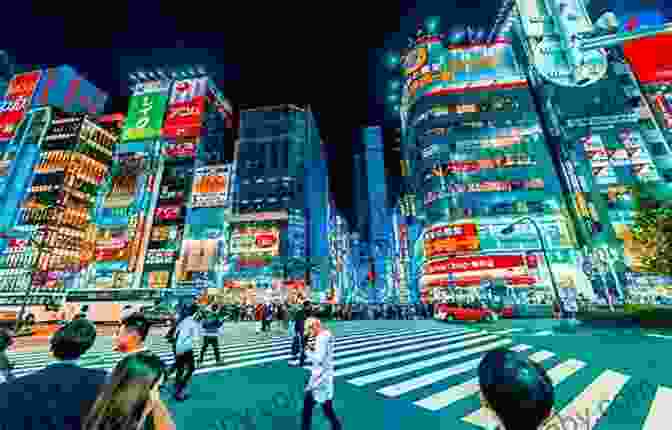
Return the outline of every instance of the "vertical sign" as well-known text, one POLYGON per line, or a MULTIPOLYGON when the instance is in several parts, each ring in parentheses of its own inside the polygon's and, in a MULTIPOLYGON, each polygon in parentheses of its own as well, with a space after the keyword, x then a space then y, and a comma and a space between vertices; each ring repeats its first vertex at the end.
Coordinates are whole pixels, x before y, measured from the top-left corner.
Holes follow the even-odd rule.
POLYGON ((228 201, 228 195, 231 165, 225 165, 204 167, 196 169, 194 179, 194 183, 192 191, 192 208, 211 207, 221 207, 226 205, 228 201))
POLYGON ((196 78, 178 81, 174 83, 167 114, 162 133, 163 137, 174 138, 197 137, 201 136, 201 129, 203 122, 206 104, 206 98, 208 86, 208 78, 196 78))
POLYGON ((128 114, 122 135, 122 141, 154 139, 160 136, 161 128, 166 107, 170 85, 169 81, 153 81, 145 83, 138 84, 135 89, 130 101, 128 114))
POLYGON ((0 139, 11 139, 14 135, 16 128, 23 118, 26 109, 29 105, 34 92, 39 82, 41 75, 41 71, 34 71, 32 72, 15 75, 10 82, 3 102, 0 106, 0 139))

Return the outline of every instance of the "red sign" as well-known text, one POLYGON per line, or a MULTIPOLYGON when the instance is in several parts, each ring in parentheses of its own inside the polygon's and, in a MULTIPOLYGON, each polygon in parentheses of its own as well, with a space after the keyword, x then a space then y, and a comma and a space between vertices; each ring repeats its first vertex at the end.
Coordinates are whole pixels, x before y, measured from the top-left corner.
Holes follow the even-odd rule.
POLYGON ((173 144, 168 146, 165 151, 168 156, 175 158, 191 158, 195 157, 197 151, 195 142, 188 142, 186 143, 181 143, 173 144))
POLYGON ((15 130, 22 119, 25 111, 29 104, 40 79, 41 71, 35 71, 14 76, 8 87, 2 112, 0 112, 0 139, 11 139, 14 135, 15 130))
POLYGON ((261 234, 256 237, 256 246, 259 248, 266 248, 271 247, 275 244, 276 240, 276 236, 273 234, 261 234))
POLYGON ((205 108, 205 97, 196 97, 190 101, 171 104, 168 109, 162 133, 164 137, 174 138, 187 137, 196 137, 200 136, 205 108))
POLYGON ((624 43, 623 47, 624 53, 632 66, 635 74, 642 83, 672 81, 672 58, 668 55, 660 55, 660 53, 669 52, 672 50, 672 34, 660 34, 654 37, 649 37, 629 42, 624 43))
POLYGON ((453 272, 461 272, 476 271, 492 269, 503 269, 524 266, 524 260, 522 256, 490 256, 468 257, 453 258, 431 263, 425 266, 424 271, 425 274, 437 274, 453 272))
POLYGON ((480 246, 477 233, 477 228, 476 224, 461 224, 457 225, 447 225, 434 228, 425 233, 424 237, 425 255, 428 259, 443 255, 453 253, 459 250, 477 250, 480 246))

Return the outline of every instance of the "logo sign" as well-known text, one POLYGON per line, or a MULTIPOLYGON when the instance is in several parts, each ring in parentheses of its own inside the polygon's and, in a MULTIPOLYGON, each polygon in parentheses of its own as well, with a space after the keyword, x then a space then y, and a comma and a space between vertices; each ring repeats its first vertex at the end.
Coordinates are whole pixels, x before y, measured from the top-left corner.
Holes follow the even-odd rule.
POLYGON ((35 71, 14 76, 8 87, 2 109, 0 112, 0 140, 12 138, 17 127, 23 118, 24 113, 28 106, 41 77, 41 71, 35 71))
POLYGON ((203 116, 205 109, 206 101, 205 97, 198 97, 190 101, 169 105, 168 111, 162 132, 162 136, 170 138, 189 137, 197 137, 201 135, 203 116))
POLYGON ((154 139, 160 136, 161 127, 168 99, 169 83, 164 81, 155 81, 138 85, 130 101, 129 109, 122 137, 122 141, 154 139))

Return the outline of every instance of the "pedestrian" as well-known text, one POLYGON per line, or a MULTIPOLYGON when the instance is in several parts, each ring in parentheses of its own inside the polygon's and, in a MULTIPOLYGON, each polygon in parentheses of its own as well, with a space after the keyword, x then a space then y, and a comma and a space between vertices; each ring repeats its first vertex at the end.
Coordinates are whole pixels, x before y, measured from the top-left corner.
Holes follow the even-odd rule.
POLYGON ((144 351, 124 358, 115 368, 108 383, 102 386, 99 394, 93 406, 84 419, 82 430, 175 430, 176 428, 168 409, 160 397, 159 390, 164 381, 165 375, 165 368, 158 356, 144 351))
POLYGON ((527 359, 521 358, 515 352, 505 349, 498 349, 487 352, 478 367, 478 377, 481 401, 482 406, 490 411, 500 430, 537 430, 541 428, 552 414, 554 401, 554 390, 552 381, 541 366, 527 359))
POLYGON ((106 371, 99 369, 89 369, 80 367, 78 361, 94 344, 96 337, 96 327, 87 319, 78 319, 59 328, 50 338, 50 354, 55 361, 42 369, 17 379, 10 384, 0 384, 0 403, 3 411, 0 415, 0 429, 15 430, 82 430, 82 418, 88 413, 95 401, 99 388, 105 384, 108 376, 106 371))
POLYGON ((560 306, 558 301, 554 299, 553 304, 553 318, 555 319, 559 319, 560 317, 560 306))
POLYGON ((148 335, 150 328, 150 324, 146 317, 140 313, 134 313, 123 320, 117 333, 114 337, 114 350, 126 354, 131 354, 146 351, 145 341, 148 335))
POLYGON ((0 330, 0 383, 11 382, 15 379, 11 371, 12 365, 7 356, 7 351, 10 349, 14 342, 13 333, 8 329, 4 328, 0 330))
POLYGON ((311 430, 313 410, 316 404, 322 405, 323 412, 330 422, 332 430, 341 430, 341 425, 333 410, 334 382, 334 337, 327 329, 323 327, 320 320, 316 318, 309 318, 306 322, 307 337, 311 339, 306 352, 312 364, 311 369, 311 375, 305 389, 304 403, 302 417, 302 430, 311 430))
POLYGON ((274 314, 274 305, 268 297, 263 307, 262 324, 262 331, 266 332, 270 331, 271 326, 274 314))
POLYGON ((176 332, 176 344, 175 348, 176 356, 176 380, 175 399, 179 401, 184 401, 187 397, 185 391, 195 369, 195 364, 193 348, 194 339, 199 335, 200 328, 193 315, 199 310, 196 304, 191 304, 186 307, 184 311, 184 318, 177 327, 176 332))
POLYGON ((217 314, 217 305, 212 305, 212 311, 207 316, 202 323, 202 336, 203 340, 198 365, 199 367, 203 365, 205 353, 209 345, 212 345, 214 351, 216 362, 220 363, 219 338, 222 334, 223 327, 224 327, 223 323, 217 314))
POLYGON ((294 335, 292 347, 292 358, 289 363, 290 365, 304 367, 306 357, 305 352, 305 323, 310 306, 310 302, 306 301, 303 305, 298 305, 294 317, 294 335))

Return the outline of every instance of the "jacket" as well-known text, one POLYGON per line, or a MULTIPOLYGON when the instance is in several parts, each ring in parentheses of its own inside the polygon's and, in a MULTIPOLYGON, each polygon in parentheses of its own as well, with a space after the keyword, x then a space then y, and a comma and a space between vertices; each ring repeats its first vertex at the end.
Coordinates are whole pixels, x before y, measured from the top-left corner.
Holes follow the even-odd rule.
POLYGON ((188 351, 193 351, 193 343, 195 338, 199 335, 200 331, 199 324, 195 321, 193 317, 186 317, 178 326, 176 332, 176 354, 180 355, 188 351))
POLYGON ((223 328, 223 324, 215 315, 209 315, 202 323, 202 329, 201 333, 203 336, 216 337, 220 336, 223 328))
POLYGON ((4 410, 12 413, 0 413, 0 430, 81 430, 83 417, 88 414, 97 396, 99 389, 106 382, 107 372, 97 369, 86 369, 70 363, 55 363, 36 372, 17 379, 12 383, 0 385, 0 404, 4 410))

